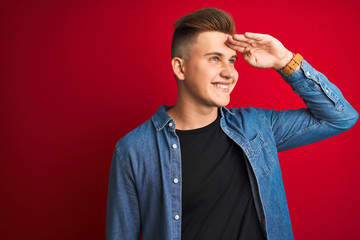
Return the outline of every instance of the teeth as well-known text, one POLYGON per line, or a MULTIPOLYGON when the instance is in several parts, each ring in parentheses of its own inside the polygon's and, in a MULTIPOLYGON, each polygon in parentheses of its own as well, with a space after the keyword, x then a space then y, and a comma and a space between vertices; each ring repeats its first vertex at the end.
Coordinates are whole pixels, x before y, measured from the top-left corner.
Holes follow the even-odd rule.
POLYGON ((217 83, 218 84, 215 84, 216 87, 224 89, 228 89, 229 87, 229 85, 217 83))

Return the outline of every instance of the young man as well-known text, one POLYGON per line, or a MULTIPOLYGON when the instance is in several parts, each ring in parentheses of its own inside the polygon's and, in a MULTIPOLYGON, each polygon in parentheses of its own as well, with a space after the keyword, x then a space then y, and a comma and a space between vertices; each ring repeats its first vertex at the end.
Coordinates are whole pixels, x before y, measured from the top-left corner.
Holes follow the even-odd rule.
POLYGON ((146 122, 120 140, 116 146, 111 166, 107 212, 107 239, 120 239, 133 240, 138 239, 141 231, 143 240, 207 240, 272 239, 277 240, 293 238, 277 152, 318 141, 338 134, 352 127, 358 119, 358 114, 344 98, 338 88, 327 80, 325 76, 311 67, 299 54, 295 55, 284 47, 278 40, 268 35, 249 33, 243 35, 235 34, 234 20, 226 13, 217 9, 201 9, 179 19, 175 24, 172 46, 172 67, 178 86, 178 97, 175 107, 163 106, 146 122), (305 102, 307 109, 281 111, 253 108, 225 109, 238 78, 238 74, 234 66, 238 51, 252 67, 274 68, 305 102))

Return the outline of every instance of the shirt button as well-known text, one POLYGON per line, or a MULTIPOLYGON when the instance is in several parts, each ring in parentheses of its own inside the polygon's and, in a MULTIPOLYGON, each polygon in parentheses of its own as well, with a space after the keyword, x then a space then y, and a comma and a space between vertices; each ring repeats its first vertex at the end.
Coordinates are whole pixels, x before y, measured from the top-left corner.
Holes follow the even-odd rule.
POLYGON ((308 76, 310 76, 310 72, 308 70, 307 75, 308 76))
POLYGON ((180 216, 179 218, 179 215, 175 215, 174 219, 175 217, 175 220, 179 220, 180 216))
POLYGON ((177 145, 176 144, 172 144, 172 148, 176 149, 177 147, 177 145))
POLYGON ((172 127, 173 125, 173 123, 171 121, 169 124, 169 127, 172 127))
POLYGON ((175 177, 173 181, 175 184, 179 182, 180 181, 176 178, 175 177))
POLYGON ((327 88, 325 91, 328 95, 329 91, 327 88))

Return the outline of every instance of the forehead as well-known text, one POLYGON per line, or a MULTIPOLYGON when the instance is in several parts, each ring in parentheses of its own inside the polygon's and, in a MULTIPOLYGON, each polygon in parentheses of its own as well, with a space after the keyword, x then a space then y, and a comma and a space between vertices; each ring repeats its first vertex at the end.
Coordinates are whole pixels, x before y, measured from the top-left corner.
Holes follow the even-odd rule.
POLYGON ((209 32, 203 32, 198 35, 191 49, 192 54, 193 53, 202 54, 202 55, 210 52, 219 52, 229 56, 236 55, 236 51, 228 47, 225 43, 229 34, 222 33, 222 32, 211 31, 209 32))

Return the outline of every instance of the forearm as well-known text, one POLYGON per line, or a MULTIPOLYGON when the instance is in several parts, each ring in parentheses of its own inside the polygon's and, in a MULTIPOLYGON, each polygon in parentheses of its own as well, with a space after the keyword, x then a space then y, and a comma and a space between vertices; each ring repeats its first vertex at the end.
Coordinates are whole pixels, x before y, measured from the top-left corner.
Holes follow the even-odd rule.
POLYGON ((304 59, 300 69, 288 76, 282 75, 286 82, 289 83, 295 93, 299 94, 308 108, 293 110, 280 111, 261 109, 259 111, 267 120, 271 126, 278 151, 282 151, 319 141, 333 136, 345 131, 353 126, 358 118, 358 114, 343 96, 339 89, 333 84, 329 82, 327 78, 321 73, 312 68, 304 59))
POLYGON ((325 75, 317 71, 309 64, 304 59, 302 62, 301 68, 288 76, 282 75, 286 82, 290 84, 294 92, 300 95, 309 110, 314 117, 320 120, 326 121, 334 125, 334 127, 341 129, 347 129, 354 125, 358 118, 358 114, 355 110, 344 97, 338 88, 327 79, 325 75))

